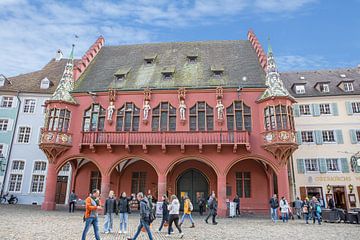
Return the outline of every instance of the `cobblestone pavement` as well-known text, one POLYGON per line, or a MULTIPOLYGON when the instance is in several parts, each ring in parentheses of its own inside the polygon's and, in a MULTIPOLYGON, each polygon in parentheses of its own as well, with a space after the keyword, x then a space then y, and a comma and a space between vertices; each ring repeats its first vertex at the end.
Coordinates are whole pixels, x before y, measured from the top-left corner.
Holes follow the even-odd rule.
MULTIPOLYGON (((214 225, 206 224, 202 218, 195 216, 196 228, 189 228, 190 224, 187 220, 182 227, 185 235, 183 239, 205 239, 207 240, 218 239, 312 239, 320 240, 341 239, 360 239, 360 225, 347 224, 341 223, 324 223, 320 226, 311 224, 307 225, 301 220, 291 220, 285 224, 281 222, 274 224, 268 219, 256 217, 247 217, 218 219, 219 225, 214 225)), ((64 211, 57 211, 47 212, 41 211, 38 206, 6 205, 0 205, 1 220, 0 235, 0 240, 11 239, 22 239, 26 240, 35 239, 62 239, 66 240, 75 239, 81 239, 81 235, 84 225, 82 220, 83 212, 79 211, 71 214, 64 211)), ((117 233, 119 229, 119 220, 117 217, 114 223, 116 233, 110 234, 105 234, 101 233, 101 239, 126 239, 126 235, 117 233)), ((130 215, 129 220, 130 224, 129 231, 132 235, 136 228, 138 223, 138 214, 135 213, 130 215)), ((174 235, 170 237, 166 237, 165 228, 162 233, 154 233, 154 239, 179 239, 176 229, 174 235)), ((100 216, 99 227, 101 231, 104 220, 104 216, 100 216)), ((156 220, 152 229, 157 230, 160 220, 156 220)), ((93 232, 91 228, 87 239, 94 239, 93 232)), ((147 239, 147 236, 143 232, 138 239, 147 239)))

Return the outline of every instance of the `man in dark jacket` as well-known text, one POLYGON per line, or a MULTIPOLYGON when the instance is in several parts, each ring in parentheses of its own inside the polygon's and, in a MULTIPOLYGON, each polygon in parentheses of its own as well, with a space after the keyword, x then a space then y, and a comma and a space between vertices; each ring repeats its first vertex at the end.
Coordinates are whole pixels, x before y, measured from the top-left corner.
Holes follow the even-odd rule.
POLYGON ((140 204, 140 222, 138 226, 138 228, 133 238, 128 238, 128 240, 135 240, 138 236, 140 233, 142 228, 144 227, 146 230, 148 234, 149 239, 152 240, 153 240, 152 234, 150 228, 150 207, 147 198, 144 198, 144 196, 142 192, 139 192, 137 195, 137 199, 139 200, 140 204))
POLYGON ((215 222, 215 217, 213 216, 216 216, 217 212, 217 204, 215 196, 215 194, 216 193, 212 192, 211 196, 210 196, 208 201, 209 213, 205 220, 206 223, 208 223, 208 220, 211 216, 213 220, 213 224, 217 224, 217 222, 215 222), (215 199, 215 203, 214 201, 215 199))
POLYGON ((74 212, 75 206, 77 199, 77 195, 75 194, 75 190, 72 190, 72 191, 69 197, 69 212, 74 212))
POLYGON ((205 213, 206 202, 204 197, 202 196, 201 196, 198 201, 199 208, 199 212, 202 217, 203 213, 204 211, 205 213))
POLYGON ((125 192, 122 192, 118 202, 118 210, 120 213, 120 229, 119 233, 121 234, 122 233, 126 234, 127 232, 128 218, 128 214, 131 212, 130 207, 130 202, 134 197, 134 195, 131 195, 131 197, 127 197, 125 192))
POLYGON ((271 198, 269 202, 271 209, 271 217, 273 222, 276 223, 277 219, 277 210, 279 206, 279 202, 278 201, 277 196, 275 193, 272 198, 271 198))
POLYGON ((114 191, 110 190, 108 199, 106 199, 104 209, 105 220, 104 225, 104 233, 106 233, 107 234, 112 232, 113 228, 113 222, 114 214, 117 213, 117 207, 116 200, 114 197, 114 191))
POLYGON ((237 193, 233 201, 236 205, 236 215, 240 215, 240 198, 238 194, 237 193))
POLYGON ((335 208, 335 204, 333 199, 331 194, 328 201, 328 205, 329 209, 333 210, 335 208))
MULTIPOLYGON (((169 216, 168 203, 169 205, 168 199, 166 195, 163 195, 162 198, 162 220, 160 226, 158 230, 158 232, 161 232, 163 225, 164 227, 165 222, 169 223, 168 222, 169 220, 169 216)), ((173 232, 172 228, 171 230, 170 228, 170 232, 173 232)))

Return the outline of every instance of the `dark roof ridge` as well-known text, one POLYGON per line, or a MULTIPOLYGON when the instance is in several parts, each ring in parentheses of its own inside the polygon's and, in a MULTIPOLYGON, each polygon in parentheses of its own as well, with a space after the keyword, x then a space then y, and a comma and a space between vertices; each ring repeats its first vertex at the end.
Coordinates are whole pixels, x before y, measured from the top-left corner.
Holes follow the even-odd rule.
POLYGON ((297 70, 285 71, 280 72, 280 74, 293 74, 310 73, 321 73, 328 72, 326 73, 333 72, 339 72, 343 71, 344 72, 349 70, 356 71, 359 69, 359 68, 355 66, 355 67, 334 68, 330 69, 323 69, 305 70, 301 71, 297 70))

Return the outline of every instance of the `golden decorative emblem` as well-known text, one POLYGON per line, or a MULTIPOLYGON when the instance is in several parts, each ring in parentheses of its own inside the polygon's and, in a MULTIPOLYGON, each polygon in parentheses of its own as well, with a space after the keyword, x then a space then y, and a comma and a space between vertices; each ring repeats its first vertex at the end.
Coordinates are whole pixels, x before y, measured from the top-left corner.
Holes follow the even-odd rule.
POLYGON ((272 142, 274 138, 274 134, 272 133, 267 133, 265 137, 265 140, 268 142, 272 142))
POLYGON ((288 140, 290 136, 289 137, 289 133, 285 131, 281 131, 279 134, 279 136, 280 140, 284 141, 288 140))

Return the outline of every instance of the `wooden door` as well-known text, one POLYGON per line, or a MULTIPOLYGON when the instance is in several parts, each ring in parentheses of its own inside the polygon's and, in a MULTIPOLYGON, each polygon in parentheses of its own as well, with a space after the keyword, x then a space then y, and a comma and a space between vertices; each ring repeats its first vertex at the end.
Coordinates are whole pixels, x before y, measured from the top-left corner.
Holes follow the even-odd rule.
POLYGON ((56 200, 55 198, 56 204, 65 204, 66 197, 66 193, 67 187, 68 177, 66 176, 58 176, 57 180, 56 191, 56 200))

